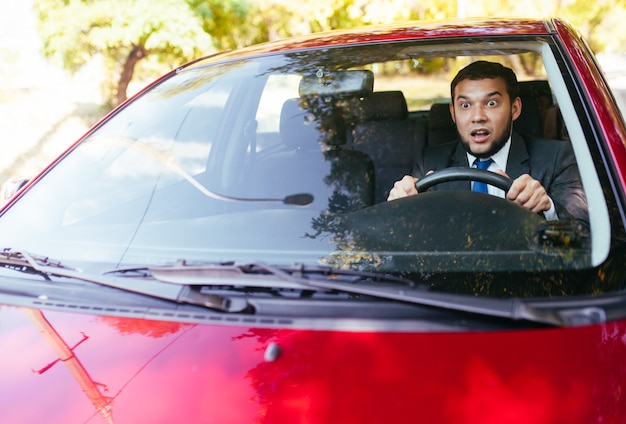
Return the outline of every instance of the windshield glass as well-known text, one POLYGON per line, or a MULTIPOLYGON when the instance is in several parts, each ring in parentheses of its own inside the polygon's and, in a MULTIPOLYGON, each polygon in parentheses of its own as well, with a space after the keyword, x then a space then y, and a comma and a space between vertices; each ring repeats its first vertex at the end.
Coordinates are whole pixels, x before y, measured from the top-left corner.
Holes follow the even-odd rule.
MULTIPOLYGON (((0 219, 0 245, 40 253, 93 272, 134 265, 159 265, 184 260, 192 262, 259 261, 277 265, 324 264, 339 268, 421 276, 437 287, 453 278, 458 279, 451 291, 477 291, 469 281, 495 285, 515 277, 527 281, 554 274, 536 294, 564 293, 564 281, 577 278, 577 271, 589 269, 607 256, 604 245, 593 244, 609 224, 601 207, 590 224, 586 208, 563 210, 555 197, 557 221, 501 198, 459 189, 438 189, 451 182, 437 183, 421 194, 387 202, 395 182, 405 175, 418 175, 428 149, 456 140, 458 134, 450 115, 450 82, 458 70, 480 58, 513 67, 520 82, 522 112, 512 125, 515 132, 553 139, 575 152, 572 166, 589 159, 583 132, 575 113, 561 114, 558 103, 573 104, 567 92, 555 90, 562 77, 551 75, 545 62, 546 42, 534 39, 501 43, 453 44, 404 43, 301 51, 228 62, 208 62, 172 75, 116 112, 25 193, 0 219)), ((575 183, 588 188, 598 184, 592 163, 578 176, 575 183)), ((589 189, 577 193, 584 203, 589 189)), ((470 180, 461 175, 461 183, 470 187, 470 180)), ((501 287, 496 294, 512 293, 501 287)))

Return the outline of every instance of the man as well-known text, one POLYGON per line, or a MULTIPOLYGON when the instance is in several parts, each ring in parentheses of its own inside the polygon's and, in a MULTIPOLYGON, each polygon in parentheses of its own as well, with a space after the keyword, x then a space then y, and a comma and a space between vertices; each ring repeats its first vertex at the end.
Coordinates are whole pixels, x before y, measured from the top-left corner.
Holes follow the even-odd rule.
MULTIPOLYGON (((520 116, 522 104, 518 94, 517 78, 512 70, 498 63, 477 61, 462 69, 452 81, 450 112, 457 129, 459 140, 453 142, 426 148, 421 163, 417 164, 416 177, 407 175, 395 183, 387 200, 418 194, 414 185, 418 179, 432 172, 449 167, 477 167, 502 174, 514 180, 506 196, 507 199, 537 213, 543 213, 547 220, 555 220, 569 216, 584 222, 588 221, 587 205, 574 155, 569 143, 560 141, 520 135, 512 130, 513 122, 520 116)), ((470 189, 469 182, 450 182, 435 186, 431 189, 470 189)), ((502 190, 489 186, 488 193, 505 198, 502 190)), ((476 192, 478 183, 471 183, 476 192)))

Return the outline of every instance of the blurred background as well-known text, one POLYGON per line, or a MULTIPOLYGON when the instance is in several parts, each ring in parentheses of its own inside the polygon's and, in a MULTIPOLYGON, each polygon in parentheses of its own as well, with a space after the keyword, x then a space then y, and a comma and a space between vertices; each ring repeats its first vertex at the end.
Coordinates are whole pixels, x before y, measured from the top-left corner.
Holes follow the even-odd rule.
POLYGON ((114 107, 163 73, 192 59, 225 49, 232 49, 270 40, 333 29, 413 19, 422 20, 464 17, 560 17, 572 23, 586 39, 597 56, 624 112, 626 105, 626 0, 456 0, 298 0, 105 0, 0 0, 0 144, 0 185, 14 178, 30 178, 77 140, 87 129, 114 107))

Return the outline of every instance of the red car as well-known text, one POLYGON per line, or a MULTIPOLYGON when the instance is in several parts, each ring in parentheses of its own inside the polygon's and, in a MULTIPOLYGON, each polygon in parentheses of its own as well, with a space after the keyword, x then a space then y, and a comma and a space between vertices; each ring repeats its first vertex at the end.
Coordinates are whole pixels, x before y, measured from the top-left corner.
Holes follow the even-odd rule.
POLYGON ((201 59, 167 74, 107 116, 9 201, 0 214, 0 376, 0 420, 4 423, 491 423, 626 423, 626 215, 626 126, 610 89, 589 48, 574 29, 560 19, 416 22, 332 32, 258 45, 201 59), (518 176, 508 166, 484 171, 467 166, 426 166, 433 153, 457 146, 466 158, 486 155, 477 151, 498 132, 498 149, 511 164, 517 140, 526 140, 531 166, 518 176), (515 75, 517 83, 488 74, 452 80, 483 61, 515 75), (535 181, 536 205, 521 199, 520 181, 535 181), (478 182, 491 186, 487 194, 468 190, 478 182), (393 185, 405 176, 406 188, 393 185))

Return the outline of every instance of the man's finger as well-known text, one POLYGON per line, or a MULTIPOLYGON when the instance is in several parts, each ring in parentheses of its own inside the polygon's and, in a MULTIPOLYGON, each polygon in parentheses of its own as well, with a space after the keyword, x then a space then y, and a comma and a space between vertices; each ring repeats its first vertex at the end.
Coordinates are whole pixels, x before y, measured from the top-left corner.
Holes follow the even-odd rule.
POLYGON ((395 182, 394 186, 390 192, 387 200, 393 200, 411 195, 417 194, 417 189, 416 191, 415 184, 418 179, 409 175, 405 175, 401 180, 395 182))

